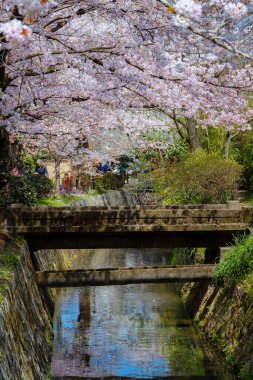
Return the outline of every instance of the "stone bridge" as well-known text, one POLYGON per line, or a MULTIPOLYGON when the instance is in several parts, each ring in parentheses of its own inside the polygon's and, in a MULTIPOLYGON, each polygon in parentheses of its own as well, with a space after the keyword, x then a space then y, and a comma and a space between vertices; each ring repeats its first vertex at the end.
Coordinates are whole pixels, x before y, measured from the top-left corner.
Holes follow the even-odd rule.
POLYGON ((70 249, 93 248, 152 248, 157 247, 161 248, 186 247, 223 247, 232 241, 234 235, 247 231, 253 221, 253 207, 232 202, 225 205, 199 205, 115 207, 56 207, 13 207, 9 209, 7 216, 7 228, 9 232, 22 235, 26 240, 31 251, 36 251, 40 249, 70 249))
POLYGON ((7 229, 9 233, 22 235, 27 242, 31 253, 45 249, 115 248, 162 248, 185 247, 206 247, 206 259, 203 265, 156 267, 150 268, 115 268, 113 269, 37 272, 35 274, 38 285, 44 287, 78 286, 85 285, 104 285, 149 282, 200 281, 204 279, 210 279, 215 268, 215 257, 219 255, 219 247, 223 247, 232 242, 236 234, 249 233, 253 218, 253 207, 240 204, 236 202, 230 202, 225 205, 200 205, 160 206, 108 207, 44 207, 13 207, 8 210, 7 217, 7 229))
POLYGON ((186 265, 168 266, 164 267, 160 266, 157 267, 129 268, 97 269, 91 270, 78 270, 52 271, 36 272, 36 280, 38 285, 42 287, 63 287, 88 286, 102 286, 143 283, 170 282, 194 282, 204 280, 210 280, 216 265, 210 264, 201 264, 199 265, 186 265))

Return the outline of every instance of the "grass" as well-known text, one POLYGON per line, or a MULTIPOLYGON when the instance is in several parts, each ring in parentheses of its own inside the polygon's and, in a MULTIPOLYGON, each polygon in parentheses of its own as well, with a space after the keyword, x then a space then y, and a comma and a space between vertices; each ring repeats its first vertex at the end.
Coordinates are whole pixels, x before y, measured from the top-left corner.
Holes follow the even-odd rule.
POLYGON ((17 265, 18 261, 18 251, 16 242, 14 241, 15 242, 6 243, 4 247, 0 249, 0 306, 6 296, 8 287, 12 278, 13 272, 14 267, 17 265))
POLYGON ((40 206, 49 206, 56 207, 67 206, 75 202, 79 202, 88 198, 91 196, 97 195, 97 192, 93 191, 94 192, 86 193, 83 195, 72 195, 74 194, 66 195, 57 195, 46 198, 44 198, 40 199, 37 205, 40 206))
POLYGON ((215 271, 213 278, 214 284, 221 285, 225 283, 232 284, 238 283, 240 281, 245 279, 249 275, 253 274, 253 235, 249 235, 251 236, 246 236, 237 238, 234 246, 230 248, 229 252, 226 252, 224 256, 218 265, 215 271))

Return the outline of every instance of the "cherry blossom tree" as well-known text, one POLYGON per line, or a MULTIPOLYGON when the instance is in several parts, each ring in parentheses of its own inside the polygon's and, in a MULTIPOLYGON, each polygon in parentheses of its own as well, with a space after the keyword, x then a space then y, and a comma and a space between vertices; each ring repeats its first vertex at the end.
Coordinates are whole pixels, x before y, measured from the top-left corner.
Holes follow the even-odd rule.
POLYGON ((23 147, 29 155, 40 154, 54 160, 55 168, 55 182, 58 190, 60 187, 60 180, 61 178, 60 165, 63 159, 69 159, 71 164, 77 163, 80 165, 84 163, 85 151, 88 146, 86 136, 83 135, 83 131, 80 127, 79 130, 75 124, 68 128, 62 128, 62 124, 57 126, 51 123, 49 123, 46 129, 31 129, 27 128, 24 130, 20 129, 18 133, 13 133, 18 141, 20 141, 23 147))
MULTIPOLYGON (((0 28, 2 44, 0 68, 1 104, 1 127, 10 133, 34 135, 37 139, 49 130, 57 136, 60 129, 75 153, 76 144, 75 135, 85 136, 88 141, 106 130, 105 136, 109 136, 112 124, 120 129, 121 122, 108 116, 128 112, 135 114, 144 110, 160 113, 173 122, 174 130, 187 141, 193 151, 199 146, 198 128, 223 128, 227 137, 226 152, 228 157, 230 140, 239 132, 250 129, 253 112, 247 104, 252 93, 251 16, 252 11, 251 4, 219 0, 205 1, 181 0, 175 1, 159 0, 136 1, 88 0, 84 2, 59 0, 55 3, 44 0, 4 0, 2 4, 2 21, 0 28)), ((130 134, 127 128, 121 128, 127 139, 131 133, 135 141, 133 129, 143 137, 146 133, 140 133, 139 128, 145 130, 150 123, 141 122, 137 125, 134 121, 130 134)), ((154 119, 152 125, 160 125, 154 119)))

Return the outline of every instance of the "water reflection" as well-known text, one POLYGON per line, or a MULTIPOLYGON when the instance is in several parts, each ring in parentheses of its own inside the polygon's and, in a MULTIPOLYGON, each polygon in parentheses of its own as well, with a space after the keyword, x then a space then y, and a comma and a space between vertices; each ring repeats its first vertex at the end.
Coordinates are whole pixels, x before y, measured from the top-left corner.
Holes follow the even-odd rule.
MULTIPOLYGON (((198 379, 214 379, 231 380, 232 376, 222 369, 209 350, 205 349, 200 339, 196 333, 173 286, 169 284, 137 284, 120 286, 61 289, 55 308, 54 325, 55 346, 53 351, 52 370, 53 376, 58 377, 72 376, 84 378, 118 377, 141 378, 156 378, 169 377, 198 379)), ((157 252, 153 255, 146 251, 138 251, 138 256, 134 250, 115 252, 113 266, 134 265, 156 265, 158 259, 163 266, 168 259, 164 252, 157 252), (151 256, 155 257, 155 264, 151 256)), ((86 259, 86 267, 94 266, 96 260, 96 267, 109 267, 111 253, 102 255, 102 260, 97 259, 101 253, 100 249, 98 256, 94 250, 86 259)))

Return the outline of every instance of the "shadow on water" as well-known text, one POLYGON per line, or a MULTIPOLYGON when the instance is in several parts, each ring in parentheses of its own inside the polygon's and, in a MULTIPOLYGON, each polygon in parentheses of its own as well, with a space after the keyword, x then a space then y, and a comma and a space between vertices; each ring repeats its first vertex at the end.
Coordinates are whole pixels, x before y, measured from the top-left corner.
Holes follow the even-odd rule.
MULTIPOLYGON (((59 290, 55 307, 54 324, 54 345, 52 361, 52 374, 54 380, 101 379, 143 379, 218 380, 231 380, 235 378, 224 366, 222 361, 209 344, 198 334, 186 312, 180 298, 177 294, 172 284, 140 284, 102 287, 69 288, 59 290)), ((87 253, 80 260, 80 268, 96 268, 124 266, 133 266, 167 264, 169 259, 167 254, 160 250, 132 250, 98 250, 87 253)))

